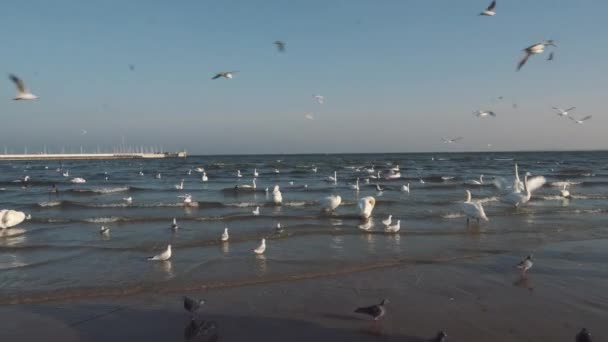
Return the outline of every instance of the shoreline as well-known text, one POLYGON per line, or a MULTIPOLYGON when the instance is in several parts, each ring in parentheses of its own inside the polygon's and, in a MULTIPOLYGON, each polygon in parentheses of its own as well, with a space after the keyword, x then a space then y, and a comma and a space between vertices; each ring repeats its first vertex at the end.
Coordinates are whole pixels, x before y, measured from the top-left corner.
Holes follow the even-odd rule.
POLYGON ((90 153, 56 154, 47 154, 43 153, 37 154, 0 154, 0 161, 32 161, 55 160, 103 160, 126 159, 153 159, 176 158, 186 158, 186 152, 167 152, 163 153, 90 153))

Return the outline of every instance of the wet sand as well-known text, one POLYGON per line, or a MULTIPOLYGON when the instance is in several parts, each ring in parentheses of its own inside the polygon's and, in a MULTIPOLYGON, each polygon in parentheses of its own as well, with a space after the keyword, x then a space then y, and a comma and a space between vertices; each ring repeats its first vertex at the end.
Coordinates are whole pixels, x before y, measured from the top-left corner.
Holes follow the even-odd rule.
MULTIPOLYGON (((514 266, 529 250, 500 254, 436 264, 421 264, 386 268, 331 277, 270 283, 223 289, 218 288, 188 295, 207 299, 207 303, 197 315, 197 319, 217 322, 218 341, 309 341, 313 340, 342 341, 426 341, 439 330, 446 330, 450 341, 574 341, 574 334, 583 327, 589 328, 596 340, 603 340, 608 305, 608 240, 589 240, 548 244, 534 251, 535 264, 527 278, 521 278, 514 266), (365 317, 352 313, 355 307, 374 303, 388 297, 387 317, 376 324, 365 317)), ((0 307, 0 341, 12 341, 181 341, 191 316, 183 310, 180 296, 173 294, 150 294, 131 297, 93 299, 32 304, 8 305, 0 307)), ((194 341, 214 341, 213 336, 207 335, 190 339, 194 341)))

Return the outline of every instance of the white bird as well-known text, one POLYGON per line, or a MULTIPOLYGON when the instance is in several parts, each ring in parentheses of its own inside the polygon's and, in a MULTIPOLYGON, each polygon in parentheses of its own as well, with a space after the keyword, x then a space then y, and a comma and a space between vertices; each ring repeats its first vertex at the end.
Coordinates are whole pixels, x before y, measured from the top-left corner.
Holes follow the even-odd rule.
POLYGON ((314 120, 314 118, 313 113, 308 112, 310 113, 305 113, 304 116, 305 119, 308 120, 314 120))
MULTIPOLYGON (((199 173, 201 173, 205 172, 205 169, 200 167, 196 167, 198 168, 195 168, 195 171, 199 173)), ((191 169, 188 171, 191 172, 191 169)))
POLYGON ((311 170, 313 171, 311 172, 317 173, 318 169, 317 167, 313 167, 311 170))
POLYGON ((74 177, 76 178, 71 179, 71 183, 77 184, 81 184, 86 183, 86 180, 84 178, 78 177, 74 177))
POLYGON ((24 212, 7 209, 2 209, 0 212, 0 228, 4 229, 9 228, 15 226, 19 224, 25 220, 27 216, 24 212))
POLYGON ((337 183, 337 173, 338 172, 334 171, 334 175, 333 176, 329 176, 327 177, 327 181, 332 182, 335 184, 337 183))
POLYGON ((274 204, 278 205, 282 203, 282 195, 278 185, 275 185, 272 192, 273 200, 274 204))
POLYGON ((179 190, 183 190, 184 188, 184 179, 182 179, 179 184, 174 185, 175 187, 175 189, 179 190))
POLYGON ((63 177, 69 177, 69 170, 66 170, 66 171, 62 173, 63 177))
POLYGON ((373 165, 369 168, 363 169, 369 174, 374 174, 376 172, 375 169, 374 165, 373 165))
POLYGON ((154 177, 157 179, 161 179, 162 178, 161 173, 156 173, 158 174, 154 177))
POLYGON ((10 80, 14 83, 17 89, 17 94, 13 100, 33 100, 38 98, 39 97, 35 95, 30 92, 26 87, 23 81, 15 75, 14 74, 10 74, 9 76, 10 80))
POLYGON ((383 225, 387 226, 391 225, 392 221, 392 215, 389 215, 386 219, 382 220, 383 225))
POLYGON ((108 235, 110 232, 110 228, 105 226, 101 226, 100 229, 100 234, 106 236, 104 235, 108 235))
POLYGON ((425 184, 425 181, 421 178, 420 177, 419 181, 421 184, 425 184))
POLYGON ((473 185, 482 185, 484 184, 483 180, 484 174, 480 175, 479 180, 469 180, 464 184, 473 185))
POLYGON ((237 170, 237 173, 236 175, 239 179, 240 177, 241 179, 242 175, 240 170, 237 170))
POLYGON ((350 185, 351 189, 356 190, 354 191, 359 191, 360 187, 359 186, 359 178, 357 178, 355 184, 352 184, 350 185))
POLYGON ((342 201, 342 199, 340 195, 331 195, 321 200, 322 209, 326 210, 327 211, 333 211, 339 207, 342 201))
POLYGON ((280 234, 281 234, 285 231, 284 230, 282 227, 280 222, 277 222, 277 224, 275 228, 275 233, 280 234))
POLYGON ((570 112, 574 110, 577 107, 571 107, 566 109, 562 109, 558 107, 552 107, 552 108, 558 112, 556 114, 559 116, 568 116, 570 112))
POLYGON ((172 253, 171 244, 169 244, 166 249, 163 252, 152 257, 149 257, 148 260, 153 261, 165 261, 171 258, 172 253))
POLYGON ((481 118, 490 116, 492 117, 496 117, 496 115, 493 111, 487 110, 478 110, 473 113, 474 116, 481 117, 481 118))
POLYGON ((529 173, 526 173, 523 184, 524 186, 523 192, 521 191, 515 191, 502 197, 501 200, 506 203, 511 204, 517 207, 528 202, 531 197, 531 193, 544 185, 546 181, 545 177, 541 176, 533 177, 532 179, 528 180, 529 173))
POLYGON ((274 171, 276 174, 279 174, 280 172, 276 167, 274 171))
POLYGON ((360 217, 364 219, 368 219, 372 214, 376 201, 375 198, 371 197, 372 196, 368 196, 360 199, 358 203, 359 213, 360 217))
POLYGON ((143 171, 139 171, 139 175, 141 176, 145 176, 144 175, 143 171))
POLYGON ((187 175, 191 175, 192 171, 192 169, 188 169, 187 174, 187 175))
POLYGON ((458 137, 454 138, 442 138, 442 141, 447 144, 452 144, 458 141, 463 139, 463 137, 458 137))
POLYGON ((320 95, 313 95, 313 97, 317 103, 322 104, 323 104, 325 99, 324 96, 320 95))
POLYGON ((358 226, 361 229, 367 231, 371 230, 372 227, 374 227, 373 219, 368 219, 370 220, 367 220, 362 224, 358 226))
POLYGON ((258 174, 257 168, 255 168, 253 174, 254 177, 259 177, 259 172, 258 174))
POLYGON ((533 264, 532 259, 532 255, 528 255, 526 258, 519 263, 518 262, 517 268, 521 270, 524 275, 528 270, 532 268, 533 264))
POLYGON ((389 180, 397 179, 401 178, 401 173, 398 171, 391 170, 391 173, 384 179, 389 180))
POLYGON ((410 183, 407 183, 407 185, 402 185, 402 190, 403 192, 407 192, 409 195, 410 191, 410 183))
POLYGON ((223 232, 221 236, 221 240, 222 242, 226 242, 230 239, 229 238, 228 228, 226 227, 223 232))
POLYGON ((132 197, 127 197, 122 199, 124 200, 122 201, 128 202, 126 203, 131 204, 133 200, 132 197))
POLYGON ((476 219, 478 223, 480 219, 485 221, 489 221, 486 215, 483 207, 481 203, 477 202, 473 202, 471 199, 471 194, 469 190, 466 190, 467 197, 466 201, 462 203, 462 209, 467 218, 467 222, 468 224, 470 219, 476 219))
POLYGON ((203 183, 204 182, 208 182, 208 177, 205 171, 204 173, 203 171, 201 179, 203 183))
POLYGON ((253 250, 254 253, 260 255, 264 253, 266 249, 266 245, 265 240, 263 237, 259 246, 253 250))
POLYGON ((583 124, 583 122, 592 118, 592 115, 588 115, 580 119, 576 119, 571 116, 568 117, 575 123, 578 124, 583 124))
POLYGON ((171 224, 170 228, 173 230, 177 230, 179 227, 177 223, 176 218, 173 218, 172 224, 171 224))
POLYGON ((252 214, 255 216, 259 216, 260 214, 260 208, 258 205, 255 209, 255 210, 252 211, 252 214))
POLYGON ((257 187, 256 183, 256 179, 254 178, 251 185, 247 184, 238 185, 238 188, 252 189, 256 189, 257 187))
POLYGON ((192 201, 192 196, 189 194, 187 194, 183 196, 177 196, 183 198, 183 203, 188 206, 188 205, 192 204, 193 200, 192 201))
POLYGON ((565 183, 562 190, 560 190, 560 195, 565 198, 571 198, 571 194, 570 193, 567 189, 567 185, 565 183))
POLYGON ((530 56, 537 54, 543 53, 545 50, 546 46, 551 46, 556 47, 553 40, 549 40, 534 44, 530 46, 523 50, 525 54, 518 64, 517 69, 518 72, 526 63, 530 56))
POLYGON ((217 73, 213 78, 212 76, 212 80, 214 80, 222 77, 226 79, 232 79, 234 73, 239 72, 237 71, 229 71, 227 72, 221 72, 217 73))
POLYGON ((397 220, 397 223, 394 225, 390 225, 386 227, 385 226, 385 231, 392 233, 397 233, 400 229, 400 220, 397 220))
POLYGON ((494 16, 496 13, 495 9, 496 7, 496 0, 494 0, 487 8, 487 9, 483 11, 478 15, 483 16, 494 16))

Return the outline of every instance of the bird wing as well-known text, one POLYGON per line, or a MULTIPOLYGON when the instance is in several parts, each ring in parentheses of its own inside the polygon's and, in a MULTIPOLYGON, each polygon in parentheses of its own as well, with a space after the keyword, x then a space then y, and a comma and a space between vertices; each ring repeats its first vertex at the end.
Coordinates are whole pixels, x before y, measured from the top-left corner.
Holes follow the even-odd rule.
POLYGON ((12 82, 14 82, 17 88, 20 93, 26 93, 27 91, 27 90, 22 80, 15 75, 14 74, 10 74, 9 77, 12 82))
POLYGON ((496 117, 496 113, 492 112, 494 111, 489 111, 488 114, 493 117, 496 117))
POLYGON ((554 59, 554 52, 551 52, 548 57, 547 60, 550 61, 554 59))
POLYGON ((523 58, 522 58, 518 64, 517 68, 517 72, 518 71, 525 65, 527 61, 530 56, 529 52, 528 54, 527 52, 523 58))
POLYGON ((215 75, 212 79, 213 80, 217 79, 223 76, 222 73, 219 73, 215 75))
POLYGON ((573 121, 577 122, 577 120, 571 116, 569 116, 569 119, 573 121))
POLYGON ((576 107, 571 107, 567 109, 566 108, 565 112, 569 112, 576 109, 576 107))
POLYGON ((592 115, 587 115, 589 116, 586 116, 580 119, 580 121, 584 121, 588 120, 592 118, 592 115))
POLYGON ((495 0, 488 6, 487 11, 493 11, 495 9, 496 5, 496 0, 495 0))
POLYGON ((546 178, 543 176, 537 176, 532 178, 528 179, 527 187, 530 192, 533 192, 542 187, 546 182, 546 178))

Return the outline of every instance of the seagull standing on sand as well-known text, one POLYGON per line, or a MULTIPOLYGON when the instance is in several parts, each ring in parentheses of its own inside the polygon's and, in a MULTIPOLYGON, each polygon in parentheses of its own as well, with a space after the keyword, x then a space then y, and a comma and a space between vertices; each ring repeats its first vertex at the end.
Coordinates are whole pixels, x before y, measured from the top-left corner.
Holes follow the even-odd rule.
POLYGON ((361 307, 357 308, 354 312, 356 313, 365 314, 371 316, 374 320, 378 320, 383 317, 386 313, 385 305, 389 303, 388 299, 384 299, 378 304, 366 307, 361 307))
POLYGON ((282 41, 278 40, 274 42, 274 43, 277 48, 278 52, 282 53, 285 52, 286 48, 286 43, 282 41))
POLYGON ((261 241, 260 245, 252 251, 256 254, 259 255, 260 255, 264 253, 266 248, 265 238, 264 237, 261 241))
POLYGON ((532 259, 532 255, 528 255, 526 258, 519 263, 518 262, 517 268, 521 270, 524 275, 525 275, 528 270, 532 268, 533 264, 532 259))
POLYGON ((167 247, 163 252, 152 257, 149 257, 148 260, 153 261, 165 261, 170 259, 172 254, 171 246, 170 243, 167 247))
POLYGON ((577 107, 571 107, 565 110, 558 107, 552 107, 552 108, 558 112, 556 114, 559 116, 567 116, 570 114, 568 113, 572 111, 577 107))
POLYGON ((570 120, 577 124, 583 124, 583 122, 592 118, 592 115, 588 115, 580 119, 576 119, 571 116, 569 116, 570 120))
POLYGON ((227 72, 221 72, 217 73, 213 78, 212 76, 212 80, 214 80, 222 77, 226 79, 232 79, 234 73, 239 72, 237 71, 229 71, 227 72))
POLYGON ((17 94, 13 100, 33 100, 38 98, 39 97, 35 95, 30 92, 26 87, 23 81, 15 75, 10 73, 9 78, 15 85, 17 89, 17 94))
POLYGON ((547 46, 551 46, 556 47, 553 40, 549 40, 534 44, 530 46, 523 50, 525 54, 518 64, 517 69, 518 72, 526 63, 530 56, 537 54, 540 54, 544 52, 547 46))
POLYGON ((495 9, 496 7, 496 0, 494 0, 487 8, 487 9, 483 11, 478 15, 483 16, 494 16, 496 13, 495 9))
POLYGON ((204 305, 206 301, 203 299, 198 300, 198 301, 186 296, 184 296, 183 306, 185 310, 189 312, 190 314, 194 315, 202 305, 204 305))
POLYGON ((226 242, 230 239, 229 238, 228 228, 226 227, 223 232, 221 236, 221 240, 222 242, 226 242))
POLYGON ((462 203, 462 209, 467 218, 467 225, 470 219, 476 219, 479 224, 480 219, 487 221, 489 220, 486 215, 483 208, 482 204, 478 202, 471 201, 471 194, 469 190, 466 190, 467 197, 466 201, 462 203))

